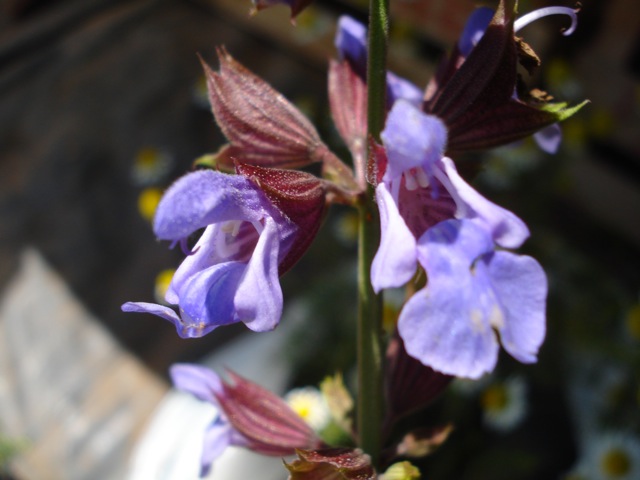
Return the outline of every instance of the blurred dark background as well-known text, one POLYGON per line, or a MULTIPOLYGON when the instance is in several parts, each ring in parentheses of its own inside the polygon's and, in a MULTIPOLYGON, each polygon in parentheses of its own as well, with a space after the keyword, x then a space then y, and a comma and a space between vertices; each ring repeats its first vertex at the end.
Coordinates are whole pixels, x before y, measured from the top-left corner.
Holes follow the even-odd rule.
MULTIPOLYGON (((121 346, 162 379, 173 361, 196 361, 245 329, 242 325, 218 330, 203 339, 180 341, 171 325, 148 315, 123 315, 119 305, 128 300, 153 301, 156 274, 178 265, 182 254, 155 240, 146 215, 157 193, 190 168, 196 157, 216 150, 224 141, 207 106, 197 52, 216 69, 215 47, 224 44, 232 55, 298 105, 314 120, 324 139, 338 151, 343 149, 331 124, 326 99, 326 72, 337 15, 345 12, 365 20, 364 1, 319 0, 291 26, 284 6, 249 17, 250 0, 5 0, 0 3, 0 290, 9 285, 19 268, 21 252, 28 246, 38 250, 80 301, 108 330, 121 346)), ((619 378, 615 397, 594 426, 637 436, 640 430, 640 355, 640 6, 632 0, 584 0, 577 31, 567 38, 560 34, 568 19, 553 16, 524 29, 522 34, 542 58, 544 67, 532 83, 573 104, 587 97, 592 103, 563 125, 564 141, 557 156, 542 154, 532 141, 461 161, 484 162, 476 185, 491 198, 514 211, 529 224, 533 234, 525 249, 542 263, 550 277, 549 336, 536 367, 521 368, 505 358, 496 379, 527 376, 530 409, 527 422, 511 435, 457 436, 429 461, 427 478, 555 478, 579 462, 582 446, 580 423, 570 414, 575 388, 590 388, 600 400, 608 395, 597 390, 606 379, 619 378), (490 465, 519 458, 522 473, 499 477, 490 465), (464 469, 452 459, 480 451, 464 469)), ((353 237, 348 212, 335 208, 309 254, 282 280, 286 300, 308 298, 308 323, 285 353, 293 363, 292 384, 317 383, 325 373, 348 368, 353 357, 351 347, 353 237)), ((390 60, 393 70, 424 86, 439 59, 454 42, 475 2, 468 0, 391 0, 393 12, 390 60)), ((435 405, 429 420, 455 419, 475 432, 482 432, 483 396, 465 402, 450 398, 435 405)), ((521 13, 551 2, 520 1, 521 13)))

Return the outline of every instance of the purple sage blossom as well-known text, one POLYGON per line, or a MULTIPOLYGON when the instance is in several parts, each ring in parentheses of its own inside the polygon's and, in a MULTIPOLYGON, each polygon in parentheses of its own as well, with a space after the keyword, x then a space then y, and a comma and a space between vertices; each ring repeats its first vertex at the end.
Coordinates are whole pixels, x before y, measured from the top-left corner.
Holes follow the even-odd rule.
MULTIPOLYGON (((556 123, 569 117, 579 110, 586 102, 570 108, 566 103, 548 103, 551 97, 517 91, 518 79, 517 67, 519 63, 530 70, 540 62, 528 45, 514 35, 516 30, 541 17, 553 14, 571 15, 572 25, 564 34, 572 33, 577 18, 573 10, 561 7, 537 10, 515 21, 513 12, 501 1, 496 11, 483 7, 476 10, 470 17, 458 43, 449 57, 442 62, 424 92, 410 82, 388 71, 387 76, 387 98, 390 109, 396 100, 406 100, 425 112, 439 117, 448 129, 447 155, 470 151, 477 151, 508 144, 532 135, 543 150, 552 153, 558 148, 561 138, 560 130, 556 123)), ((367 46, 367 28, 350 17, 343 16, 339 20, 335 43, 341 58, 346 59, 361 78, 365 79, 367 46)))
MULTIPOLYGON (((357 74, 362 78, 366 78, 367 52, 367 28, 361 23, 349 16, 344 15, 339 18, 335 40, 335 45, 338 51, 340 58, 348 60, 357 74)), ((423 92, 419 88, 409 81, 391 72, 387 72, 387 86, 388 100, 390 105, 397 99, 401 98, 411 102, 417 106, 422 103, 423 92)))
MULTIPOLYGON (((480 40, 491 21, 495 11, 487 7, 478 7, 470 16, 458 42, 457 47, 462 58, 460 61, 468 56, 480 40)), ((566 7, 546 7, 531 12, 515 20, 514 25, 514 34, 534 21, 549 15, 564 15, 569 17, 571 21, 571 26, 562 33, 566 36, 571 34, 575 31, 577 24, 577 17, 576 10, 566 7)), ((547 153, 556 153, 560 145, 562 137, 562 132, 558 124, 554 123, 533 134, 534 139, 540 148, 547 153)), ((517 93, 514 89, 514 98, 517 98, 517 93)))
POLYGON ((204 170, 187 174, 172 185, 159 203, 154 222, 154 230, 159 239, 185 244, 188 237, 201 228, 206 228, 192 251, 176 271, 166 295, 167 302, 178 306, 179 314, 169 307, 143 302, 128 302, 121 307, 125 311, 152 313, 173 323, 182 338, 203 336, 218 326, 242 321, 253 331, 265 331, 273 329, 280 319, 283 301, 279 280, 279 266, 296 239, 298 227, 280 211, 252 181, 241 175, 229 175, 209 170, 204 170))
POLYGON ((408 102, 399 99, 389 113, 381 137, 386 151, 386 168, 376 189, 381 221, 381 242, 372 265, 371 279, 374 290, 401 286, 410 280, 420 264, 427 272, 428 284, 408 301, 401 312, 398 327, 408 353, 429 367, 449 375, 476 378, 495 367, 499 344, 493 329, 498 330, 505 349, 520 361, 532 363, 544 336, 545 321, 546 278, 540 266, 531 258, 496 249, 517 249, 529 236, 528 228, 517 216, 483 197, 459 175, 452 160, 444 156, 447 134, 446 127, 437 117, 424 113, 408 102))
POLYGON ((228 446, 237 446, 246 448, 265 455, 284 456, 293 454, 296 449, 315 448, 321 446, 321 442, 310 427, 281 399, 269 391, 237 375, 229 372, 234 385, 226 383, 213 371, 201 366, 189 364, 174 364, 169 371, 175 387, 217 407, 216 415, 204 434, 200 476, 207 476, 213 462, 221 455, 228 446))
POLYGON ((453 218, 473 219, 483 224, 496 244, 504 248, 518 248, 530 234, 526 225, 512 213, 487 200, 463 180, 456 170, 452 161, 443 155, 447 139, 446 128, 437 117, 422 112, 407 101, 398 100, 387 116, 385 128, 381 135, 386 150, 387 165, 381 181, 376 188, 376 199, 380 210, 381 222, 381 243, 372 265, 371 280, 375 290, 402 286, 414 275, 418 264, 417 241, 430 228, 439 222, 453 218))
POLYGON ((400 315, 398 329, 405 343, 405 348, 410 355, 436 370, 447 374, 475 379, 494 369, 499 349, 498 335, 505 350, 520 362, 533 363, 545 335, 545 309, 547 286, 545 274, 539 264, 531 257, 518 255, 502 250, 496 251, 492 236, 482 223, 467 219, 452 219, 440 223, 430 229, 419 239, 417 248, 419 261, 426 271, 428 278, 428 285, 414 294, 405 305, 400 315))
POLYGON ((209 473, 212 463, 230 446, 248 447, 249 441, 244 436, 235 430, 219 407, 216 396, 224 393, 221 379, 212 371, 202 367, 186 365, 173 365, 170 372, 173 383, 176 388, 191 394, 199 400, 210 403, 217 407, 217 412, 204 434, 201 458, 200 476, 205 477, 209 473))

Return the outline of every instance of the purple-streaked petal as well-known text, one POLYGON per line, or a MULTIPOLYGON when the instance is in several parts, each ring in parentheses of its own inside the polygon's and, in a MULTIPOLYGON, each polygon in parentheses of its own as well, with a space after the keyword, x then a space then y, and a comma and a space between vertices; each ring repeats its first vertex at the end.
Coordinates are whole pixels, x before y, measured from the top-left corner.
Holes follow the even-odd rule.
POLYGON ((389 162, 383 180, 387 182, 398 178, 407 170, 418 167, 426 167, 428 173, 432 165, 439 161, 443 154, 447 138, 446 128, 440 119, 432 115, 425 114, 408 101, 402 99, 395 102, 387 117, 385 127, 381 135, 387 154, 389 162))
POLYGON ((486 7, 480 7, 475 9, 469 17, 467 21, 458 43, 458 48, 462 56, 467 57, 475 45, 479 42, 492 19, 495 12, 493 9, 486 7))
POLYGON ((178 389, 191 394, 200 400, 217 405, 218 403, 215 394, 221 394, 223 391, 223 385, 221 379, 216 373, 209 369, 195 364, 173 364, 170 368, 169 372, 174 386, 178 389))
POLYGON ((376 200, 379 208, 381 228, 381 238, 380 245, 372 263, 371 272, 371 280, 373 288, 377 293, 386 288, 400 287, 409 281, 415 273, 417 267, 416 246, 415 238, 400 215, 396 204, 384 183, 380 183, 376 189, 376 200))
MULTIPOLYGON (((445 187, 456 201, 458 208, 456 218, 463 218, 476 219, 486 225, 492 233, 493 239, 500 246, 506 248, 518 248, 529 237, 529 231, 525 223, 511 212, 489 201, 464 181, 458 173, 452 160, 446 157, 441 160, 450 185, 445 187)), ((438 177, 444 183, 448 180, 438 177)))
POLYGON ((269 204, 267 200, 249 180, 239 175, 229 175, 210 170, 201 170, 184 175, 168 189, 159 203, 154 222, 154 231, 161 240, 181 240, 200 228, 219 222, 235 220, 257 221, 264 216, 269 204))
POLYGON ((536 142, 540 149, 549 154, 554 154, 558 151, 562 138, 562 132, 560 127, 557 123, 548 126, 537 132, 533 135, 536 142))
POLYGON ((337 25, 337 30, 335 38, 335 45, 339 53, 340 58, 349 60, 358 74, 363 75, 366 70, 367 54, 367 28, 362 24, 351 17, 344 15, 339 18, 337 25))
POLYGON ((388 72, 386 78, 388 91, 390 95, 389 99, 390 104, 400 99, 404 99, 419 108, 422 104, 424 92, 411 82, 391 72, 388 72))
POLYGON ((282 311, 283 298, 279 282, 278 267, 279 241, 277 225, 273 219, 267 217, 259 239, 252 256, 246 267, 246 271, 238 286, 234 301, 237 316, 242 321, 252 330, 260 332, 272 330, 278 324, 282 311))
POLYGON ((493 289, 500 300, 501 306, 505 316, 505 320, 499 328, 501 342, 506 351, 519 361, 525 363, 532 363, 536 361, 538 351, 545 337, 545 307, 547 291, 547 280, 543 270, 536 260, 527 256, 519 256, 506 252, 498 251, 488 259, 487 270, 493 289))

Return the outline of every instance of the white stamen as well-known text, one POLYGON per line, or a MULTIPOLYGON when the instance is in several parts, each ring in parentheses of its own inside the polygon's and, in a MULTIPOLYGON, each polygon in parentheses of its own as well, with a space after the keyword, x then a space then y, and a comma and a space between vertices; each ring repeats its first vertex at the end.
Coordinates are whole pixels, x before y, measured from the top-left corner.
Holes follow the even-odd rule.
POLYGON ((404 172, 405 182, 405 186, 408 191, 414 191, 418 188, 418 184, 415 177, 413 170, 408 170, 404 172))
POLYGON ((423 168, 420 167, 416 169, 416 175, 417 181, 420 187, 425 188, 429 187, 429 179, 427 174, 423 168))
POLYGON ((575 30, 577 25, 577 11, 568 7, 553 6, 555 7, 544 7, 531 12, 517 19, 514 24, 514 31, 517 32, 526 26, 535 21, 546 16, 555 15, 568 15, 571 19, 571 24, 569 28, 562 31, 563 35, 567 36, 572 34, 575 30))
POLYGON ((238 252, 242 243, 237 241, 237 237, 242 223, 242 221, 229 221, 222 224, 216 238, 216 250, 218 254, 224 258, 228 258, 238 253, 238 252))

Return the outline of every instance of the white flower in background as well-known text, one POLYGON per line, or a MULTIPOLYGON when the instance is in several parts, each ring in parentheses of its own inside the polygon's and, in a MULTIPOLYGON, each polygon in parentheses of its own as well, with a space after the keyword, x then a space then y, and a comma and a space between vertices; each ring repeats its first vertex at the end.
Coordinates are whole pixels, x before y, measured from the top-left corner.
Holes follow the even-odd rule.
POLYGON ((593 476, 588 473, 586 466, 582 464, 578 464, 568 473, 561 477, 561 480, 593 480, 593 476))
POLYGON ((498 380, 491 383, 485 388, 480 397, 481 404, 483 411, 483 421, 488 427, 501 432, 507 432, 512 430, 520 424, 528 412, 526 385, 523 378, 519 377, 512 377, 505 380, 498 380))
POLYGON ((285 395, 284 399, 289 406, 301 417, 317 432, 322 431, 329 423, 331 419, 331 415, 325 399, 319 389, 310 386, 291 390, 285 395))
POLYGON ((485 375, 477 380, 465 378, 456 378, 451 382, 450 389, 457 394, 464 397, 474 397, 479 395, 489 385, 493 382, 494 376, 492 375, 485 375))
POLYGON ((135 185, 142 186, 147 186, 156 184, 162 181, 170 171, 173 164, 172 156, 166 151, 152 146, 146 146, 137 151, 133 163, 131 173, 131 177, 135 185))
POLYGON ((640 439, 632 434, 621 432, 614 432, 593 437, 586 451, 585 462, 591 475, 594 480, 640 480, 640 439))

